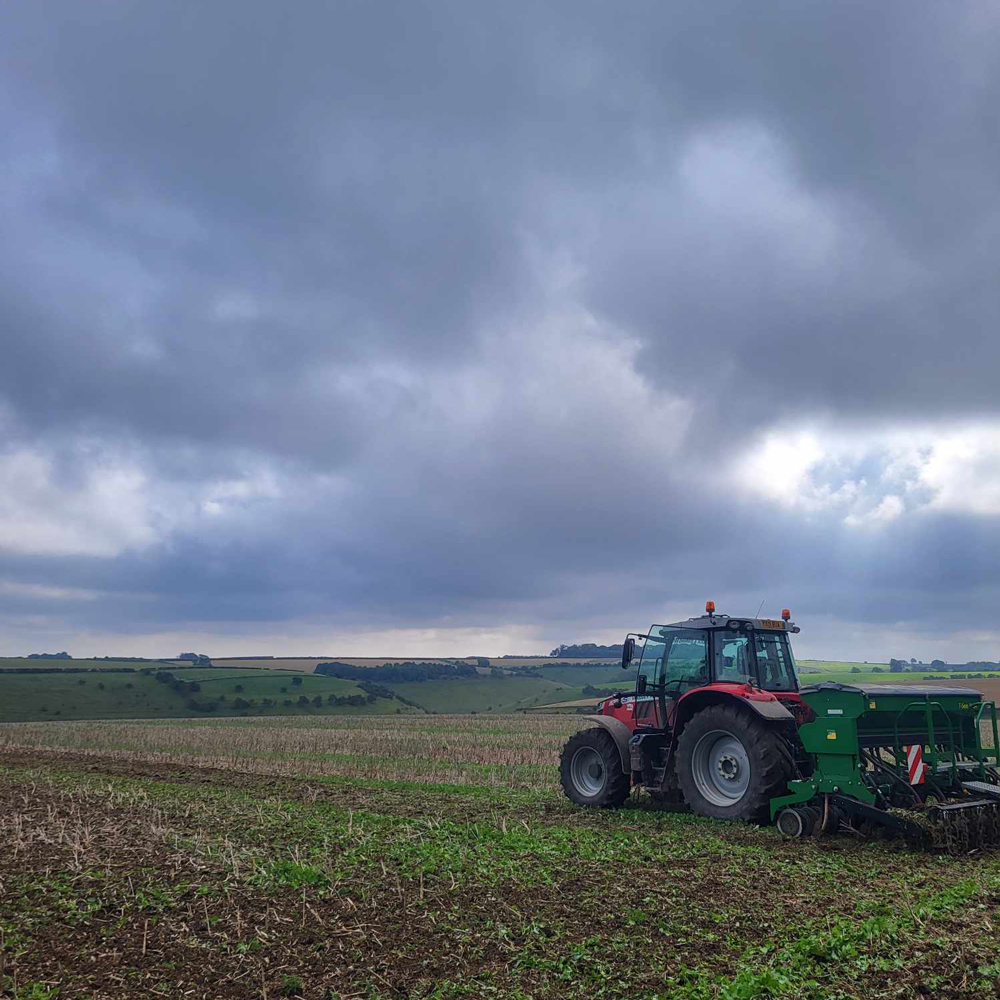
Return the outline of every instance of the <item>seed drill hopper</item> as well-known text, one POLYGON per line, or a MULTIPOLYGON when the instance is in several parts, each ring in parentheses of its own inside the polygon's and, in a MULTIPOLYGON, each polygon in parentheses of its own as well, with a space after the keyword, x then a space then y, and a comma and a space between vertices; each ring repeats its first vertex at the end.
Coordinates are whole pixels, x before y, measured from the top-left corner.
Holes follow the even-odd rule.
POLYGON ((770 814, 786 836, 802 836, 823 830, 900 835, 921 846, 940 847, 954 854, 1000 844, 1000 783, 996 705, 971 688, 918 684, 821 684, 799 691, 816 718, 798 727, 797 736, 812 773, 788 782, 788 793, 771 799, 770 814))
POLYGON ((787 838, 844 832, 858 836, 900 836, 919 846, 960 853, 1000 844, 1000 760, 996 706, 975 689, 926 683, 825 683, 801 688, 789 638, 798 631, 786 609, 779 620, 717 614, 713 602, 706 603, 706 615, 628 635, 623 646, 622 669, 639 659, 634 689, 605 698, 591 724, 566 741, 559 766, 565 795, 580 806, 619 807, 638 786, 663 805, 686 806, 697 814, 718 819, 774 823, 787 838))

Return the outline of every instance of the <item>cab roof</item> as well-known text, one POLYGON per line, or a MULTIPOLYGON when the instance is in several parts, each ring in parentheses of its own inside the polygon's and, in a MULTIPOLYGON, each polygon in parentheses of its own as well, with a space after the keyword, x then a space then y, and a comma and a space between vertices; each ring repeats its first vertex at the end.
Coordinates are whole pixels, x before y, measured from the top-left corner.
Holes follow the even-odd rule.
POLYGON ((742 628, 750 627, 755 630, 793 632, 797 632, 798 628, 792 623, 777 619, 757 618, 753 617, 715 613, 690 618, 684 621, 670 623, 669 627, 675 627, 697 629, 730 629, 730 621, 739 622, 742 628))

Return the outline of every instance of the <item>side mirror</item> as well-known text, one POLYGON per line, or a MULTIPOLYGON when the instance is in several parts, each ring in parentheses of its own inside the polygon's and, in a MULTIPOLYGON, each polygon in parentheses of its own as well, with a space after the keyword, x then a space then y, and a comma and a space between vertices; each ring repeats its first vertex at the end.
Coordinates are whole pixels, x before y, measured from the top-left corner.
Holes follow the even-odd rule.
POLYGON ((624 640, 621 667, 624 670, 628 668, 633 658, 635 645, 635 641, 633 637, 629 637, 624 640))

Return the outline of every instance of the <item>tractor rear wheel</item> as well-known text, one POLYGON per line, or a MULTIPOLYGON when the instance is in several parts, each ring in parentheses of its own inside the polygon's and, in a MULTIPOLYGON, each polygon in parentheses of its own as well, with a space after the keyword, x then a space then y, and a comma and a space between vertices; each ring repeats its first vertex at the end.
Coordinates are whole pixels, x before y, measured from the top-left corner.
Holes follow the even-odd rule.
POLYGON ((560 780, 566 796, 577 805, 603 808, 619 808, 629 796, 632 775, 623 773, 618 749, 614 739, 605 729, 596 727, 578 732, 567 741, 562 752, 560 762, 560 780))
POLYGON ((709 707, 694 715, 686 725, 678 740, 676 762, 678 780, 686 800, 695 814, 708 817, 762 823, 768 822, 770 799, 787 791, 786 784, 792 773, 789 753, 779 734, 763 721, 734 706, 722 705, 709 707))

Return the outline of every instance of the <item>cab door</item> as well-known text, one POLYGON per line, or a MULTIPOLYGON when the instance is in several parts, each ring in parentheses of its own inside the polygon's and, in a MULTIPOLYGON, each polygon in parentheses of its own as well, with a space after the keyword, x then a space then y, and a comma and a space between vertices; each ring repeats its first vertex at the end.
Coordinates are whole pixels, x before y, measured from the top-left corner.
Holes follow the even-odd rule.
POLYGON ((636 685, 634 707, 634 717, 636 725, 664 727, 666 717, 662 694, 663 667, 667 644, 663 638, 659 636, 659 627, 653 625, 644 644, 636 678, 636 685))
POLYGON ((674 626, 652 626, 644 646, 636 681, 635 716, 637 724, 667 728, 672 719, 676 702, 686 691, 708 684, 708 631, 674 626))

